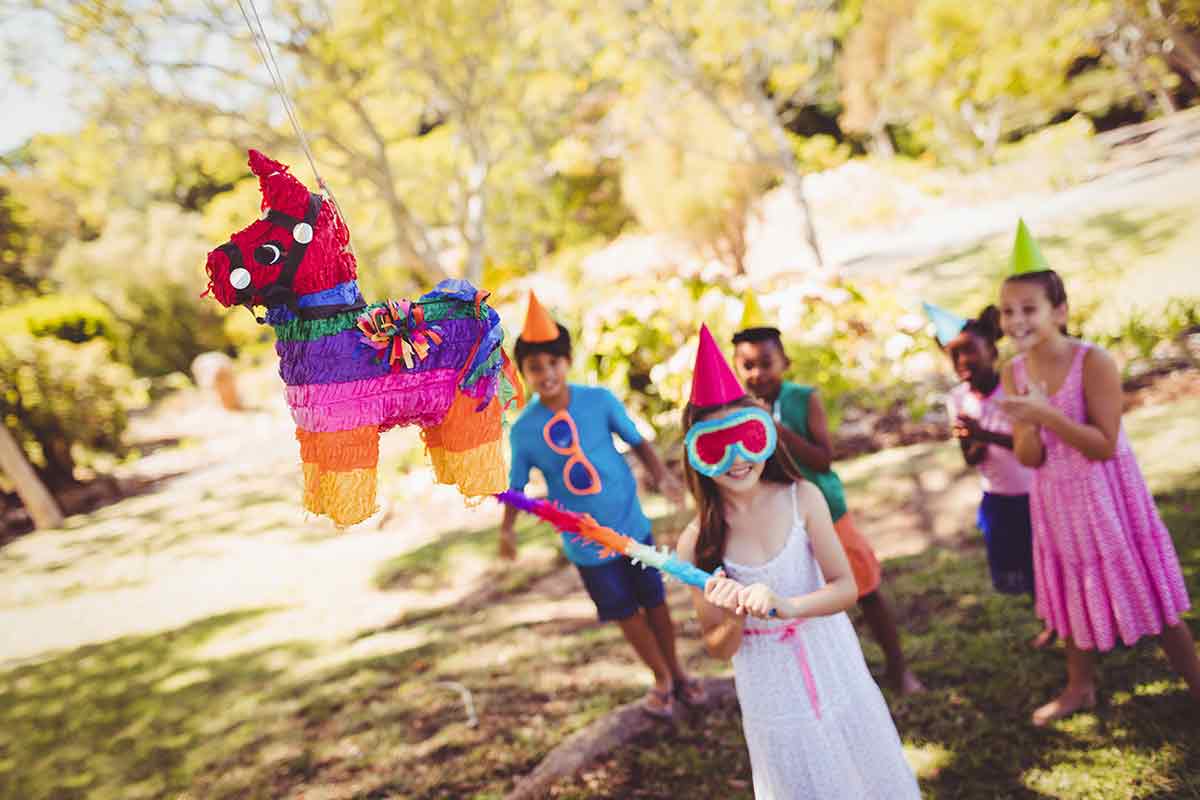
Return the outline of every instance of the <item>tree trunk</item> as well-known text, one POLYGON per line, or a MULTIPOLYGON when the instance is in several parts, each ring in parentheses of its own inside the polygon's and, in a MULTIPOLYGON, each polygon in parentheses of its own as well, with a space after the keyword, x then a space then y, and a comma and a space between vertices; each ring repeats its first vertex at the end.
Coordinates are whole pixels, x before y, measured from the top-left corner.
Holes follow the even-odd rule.
POLYGON ((464 272, 464 277, 474 285, 478 286, 481 282, 486 248, 486 216, 487 204, 486 183, 489 170, 485 160, 477 159, 467 172, 467 189, 464 213, 464 237, 467 247, 467 255, 464 272))
POLYGON ((36 529, 59 528, 63 523, 63 516, 54 498, 42 483, 29 463, 19 445, 5 426, 0 423, 0 469, 14 481, 17 493, 32 519, 36 529))
POLYGON ((783 182, 803 213, 803 233, 819 269, 832 272, 825 261, 813 221, 813 214, 804 189, 804 177, 797 166, 790 142, 774 110, 774 106, 765 97, 759 98, 758 106, 765 112, 769 110, 770 114, 767 120, 771 134, 778 152, 777 161, 782 173, 783 182))
POLYGON ((895 147, 885 125, 881 123, 875 125, 871 133, 874 154, 885 159, 891 159, 895 157, 896 153, 895 147))
MULTIPOLYGON (((1200 40, 1192 32, 1173 23, 1170 17, 1162 8, 1158 0, 1153 0, 1149 5, 1151 15, 1162 28, 1166 38, 1173 46, 1166 59, 1169 63, 1177 66, 1194 85, 1200 86, 1200 40)), ((1145 31, 1145 26, 1138 24, 1139 28, 1145 31)))
POLYGON ((408 259, 408 266, 415 268, 435 284, 449 277, 437 259, 437 255, 420 223, 414 218, 395 190, 395 183, 387 149, 387 143, 365 107, 358 99, 346 101, 358 117, 373 146, 376 171, 373 181, 380 190, 393 226, 393 237, 400 254, 408 259))
POLYGON ((820 269, 831 273, 836 272, 836 268, 829 267, 826 263, 818 239, 813 220, 813 215, 810 205, 807 200, 803 184, 804 177, 792 162, 784 171, 783 181, 803 213, 803 230, 806 241, 809 246, 820 269))

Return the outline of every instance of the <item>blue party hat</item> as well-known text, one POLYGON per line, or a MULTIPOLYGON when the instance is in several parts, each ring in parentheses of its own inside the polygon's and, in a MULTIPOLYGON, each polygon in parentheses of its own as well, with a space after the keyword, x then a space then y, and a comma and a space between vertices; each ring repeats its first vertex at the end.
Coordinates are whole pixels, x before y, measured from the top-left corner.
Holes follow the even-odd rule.
POLYGON ((923 302, 923 310, 934 325, 936 338, 941 346, 945 346, 960 334, 968 321, 939 307, 927 302, 923 302))

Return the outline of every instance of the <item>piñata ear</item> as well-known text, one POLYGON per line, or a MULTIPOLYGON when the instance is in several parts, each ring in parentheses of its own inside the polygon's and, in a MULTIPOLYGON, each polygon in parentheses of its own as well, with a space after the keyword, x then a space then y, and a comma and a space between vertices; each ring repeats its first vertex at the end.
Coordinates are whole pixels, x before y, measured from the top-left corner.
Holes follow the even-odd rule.
POLYGON ((276 210, 303 219, 308 204, 309 190, 297 179, 291 175, 287 166, 271 159, 256 150, 249 150, 249 165, 253 174, 258 176, 263 197, 262 208, 276 210))
POLYGON ((288 167, 279 162, 273 160, 268 157, 259 151, 251 149, 248 152, 248 162, 252 172, 256 176, 260 178, 266 177, 276 172, 288 172, 288 167))

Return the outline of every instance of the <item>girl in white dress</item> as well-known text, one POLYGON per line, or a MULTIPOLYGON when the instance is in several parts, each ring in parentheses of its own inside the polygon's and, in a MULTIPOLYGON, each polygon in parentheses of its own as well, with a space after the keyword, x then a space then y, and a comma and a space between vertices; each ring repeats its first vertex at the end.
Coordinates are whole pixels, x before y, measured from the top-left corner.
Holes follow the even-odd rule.
POLYGON ((692 401, 684 413, 688 457, 686 471, 700 514, 677 543, 680 557, 717 574, 703 590, 691 589, 708 651, 717 658, 732 658, 757 800, 785 800, 804 798, 904 800, 921 796, 886 704, 865 663, 855 631, 844 611, 857 601, 855 581, 820 490, 797 476, 774 456, 775 430, 771 415, 726 383, 718 405, 697 404, 697 398, 712 401, 712 392, 695 391, 696 384, 712 376, 695 375, 692 401))

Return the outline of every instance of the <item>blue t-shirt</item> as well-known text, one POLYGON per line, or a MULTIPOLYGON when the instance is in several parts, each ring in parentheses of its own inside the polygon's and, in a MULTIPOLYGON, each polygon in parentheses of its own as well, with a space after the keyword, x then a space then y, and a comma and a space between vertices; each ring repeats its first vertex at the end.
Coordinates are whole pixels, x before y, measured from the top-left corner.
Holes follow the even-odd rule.
MULTIPOLYGON (((510 434, 512 453, 509 487, 522 492, 527 485, 531 468, 538 468, 547 482, 549 498, 571 511, 590 514, 597 522, 642 543, 649 539, 651 526, 639 503, 636 480, 627 462, 617 451, 612 438, 614 433, 631 446, 638 446, 644 440, 619 400, 608 389, 569 384, 569 403, 564 412, 554 413, 535 397, 513 425, 510 434), (572 424, 579 437, 579 443, 573 442, 572 424), (551 431, 547 434, 547 424, 554 421, 551 431)), ((594 566, 616 557, 600 558, 598 545, 576 541, 572 533, 562 537, 565 556, 579 566, 594 566)))

